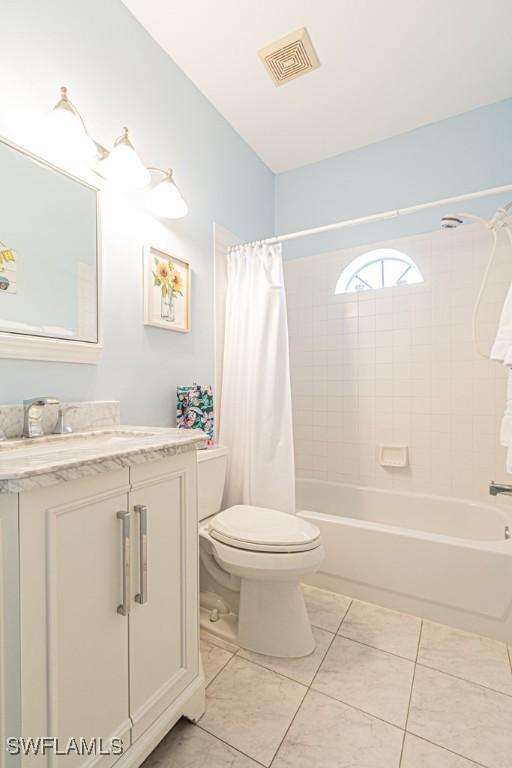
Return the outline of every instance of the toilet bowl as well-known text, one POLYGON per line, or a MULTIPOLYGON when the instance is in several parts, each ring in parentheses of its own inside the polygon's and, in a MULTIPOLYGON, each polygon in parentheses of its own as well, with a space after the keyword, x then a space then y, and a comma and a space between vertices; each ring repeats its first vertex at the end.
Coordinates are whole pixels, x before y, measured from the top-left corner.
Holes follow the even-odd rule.
POLYGON ((270 509, 238 504, 220 512, 227 462, 227 449, 215 447, 198 452, 198 491, 200 554, 201 624, 216 635, 250 650, 263 654, 290 658, 306 656, 314 650, 315 644, 300 585, 303 576, 318 569, 325 555, 319 531, 314 525, 295 516, 270 509))

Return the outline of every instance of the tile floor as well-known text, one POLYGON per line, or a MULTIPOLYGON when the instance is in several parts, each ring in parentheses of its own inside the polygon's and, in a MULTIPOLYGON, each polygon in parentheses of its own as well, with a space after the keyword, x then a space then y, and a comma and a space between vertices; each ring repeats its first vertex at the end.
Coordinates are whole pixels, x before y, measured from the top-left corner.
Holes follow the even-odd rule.
POLYGON ((512 768, 512 650, 502 643, 307 586, 305 596, 317 643, 316 652, 301 660, 284 660, 248 652, 202 631, 202 657, 208 684, 206 713, 196 726, 182 720, 148 758, 143 768, 312 768, 502 768, 512 768))

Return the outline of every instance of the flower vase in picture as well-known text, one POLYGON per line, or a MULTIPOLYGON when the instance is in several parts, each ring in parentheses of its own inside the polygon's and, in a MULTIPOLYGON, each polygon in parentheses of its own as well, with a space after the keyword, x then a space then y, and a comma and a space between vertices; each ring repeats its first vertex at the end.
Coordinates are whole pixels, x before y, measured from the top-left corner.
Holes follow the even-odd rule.
POLYGON ((154 285, 160 288, 161 294, 161 319, 172 324, 175 320, 175 299, 178 295, 182 296, 183 281, 179 272, 175 269, 170 261, 155 257, 154 262, 155 266, 153 271, 154 285))
POLYGON ((173 298, 172 293, 167 292, 161 294, 161 318, 166 321, 171 322, 175 322, 175 306, 173 298))

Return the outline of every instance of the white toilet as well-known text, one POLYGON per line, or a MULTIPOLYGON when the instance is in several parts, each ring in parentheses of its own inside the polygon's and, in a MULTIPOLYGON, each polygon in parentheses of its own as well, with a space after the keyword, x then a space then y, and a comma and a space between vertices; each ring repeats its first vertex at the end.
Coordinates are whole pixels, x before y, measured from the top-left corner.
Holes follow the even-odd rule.
POLYGON ((274 510, 244 505, 235 506, 220 512, 227 465, 227 450, 220 446, 198 451, 198 493, 200 553, 201 624, 216 635, 250 650, 267 655, 290 658, 306 656, 314 650, 315 644, 300 584, 303 576, 318 569, 325 556, 318 528, 301 518, 274 510))

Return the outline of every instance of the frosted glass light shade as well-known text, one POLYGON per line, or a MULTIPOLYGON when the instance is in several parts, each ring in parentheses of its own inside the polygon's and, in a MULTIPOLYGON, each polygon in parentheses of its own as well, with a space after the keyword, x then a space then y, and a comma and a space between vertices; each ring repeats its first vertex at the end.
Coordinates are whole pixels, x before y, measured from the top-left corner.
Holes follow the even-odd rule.
POLYGON ((98 168, 103 176, 113 183, 128 190, 133 190, 141 188, 147 185, 150 181, 150 173, 140 159, 129 139, 127 129, 123 129, 123 135, 116 142, 113 149, 105 159, 100 161, 98 168))
POLYGON ((61 99, 49 114, 46 129, 48 143, 53 151, 57 154, 65 155, 84 162, 88 162, 96 155, 96 147, 94 142, 87 134, 80 118, 66 99, 61 99))
POLYGON ((188 206, 182 197, 180 192, 173 181, 169 174, 147 194, 146 204, 151 213, 159 217, 173 219, 181 218, 187 215, 188 211, 188 206))

